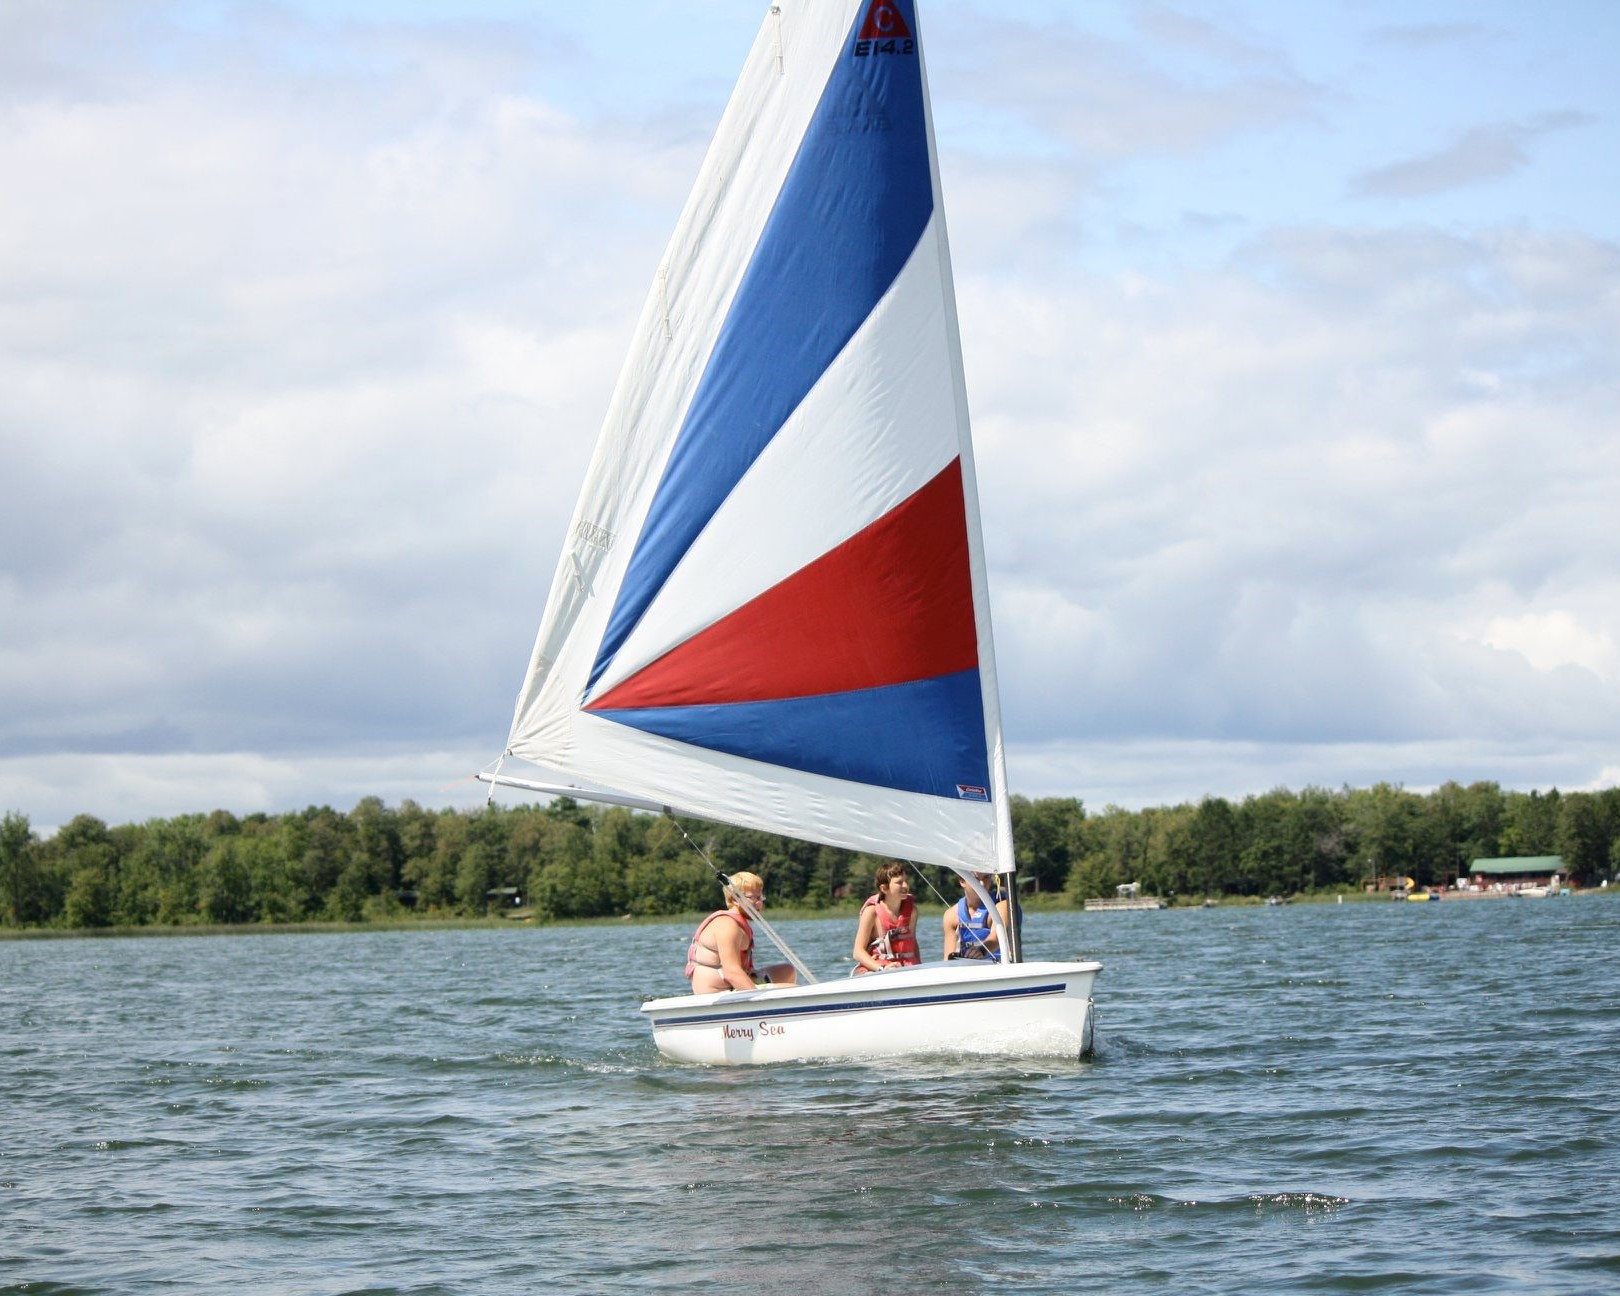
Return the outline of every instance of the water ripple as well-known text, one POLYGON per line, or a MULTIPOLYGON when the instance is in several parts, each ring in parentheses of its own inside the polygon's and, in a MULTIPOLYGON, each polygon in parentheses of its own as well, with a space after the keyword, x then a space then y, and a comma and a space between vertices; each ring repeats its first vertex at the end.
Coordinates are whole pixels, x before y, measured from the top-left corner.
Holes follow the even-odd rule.
MULTIPOLYGON (((674 927, 350 934, 0 944, 0 1289, 33 1292, 526 1293, 538 1290, 869 1293, 877 1258, 913 1286, 975 1292, 1592 1292, 1620 1288, 1620 1233, 1600 1207, 1620 1184, 1620 983, 1611 960, 1620 904, 1587 898, 1539 905, 1357 906, 1031 917, 1032 957, 1102 956, 1097 1056, 1069 1064, 944 1057, 721 1071, 661 1061, 635 1008, 640 996, 673 991, 688 932, 674 927)), ((833 968, 847 951, 848 923, 793 923, 790 934, 812 963, 833 968)))

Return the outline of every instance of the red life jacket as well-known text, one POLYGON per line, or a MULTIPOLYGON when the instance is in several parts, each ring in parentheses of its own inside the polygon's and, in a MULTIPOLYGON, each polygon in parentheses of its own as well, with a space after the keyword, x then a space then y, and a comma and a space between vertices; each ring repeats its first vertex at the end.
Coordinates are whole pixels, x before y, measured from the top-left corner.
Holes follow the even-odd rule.
POLYGON ((702 920, 689 945, 686 965, 683 975, 690 980, 698 967, 704 967, 717 971, 721 970, 720 955, 715 945, 702 943, 701 938, 707 926, 717 918, 728 917, 740 925, 746 938, 742 953, 742 963, 745 971, 751 978, 755 975, 753 963, 753 933, 749 921, 738 912, 728 908, 712 912, 702 920), (699 956, 707 954, 708 960, 699 956))
POLYGON ((915 928, 916 908, 914 900, 909 894, 903 901, 898 916, 893 915, 877 895, 873 895, 863 904, 863 909, 870 907, 876 910, 878 935, 868 944, 867 952, 883 966, 918 965, 922 962, 915 928))

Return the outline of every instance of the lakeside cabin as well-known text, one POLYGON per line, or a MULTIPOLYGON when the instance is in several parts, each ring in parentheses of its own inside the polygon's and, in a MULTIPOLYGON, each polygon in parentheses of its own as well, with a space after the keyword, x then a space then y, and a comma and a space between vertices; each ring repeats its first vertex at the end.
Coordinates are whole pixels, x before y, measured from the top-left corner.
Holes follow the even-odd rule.
POLYGON ((1562 856, 1549 855, 1474 859, 1468 867, 1471 885, 1478 890, 1515 891, 1527 888, 1557 888, 1569 874, 1562 856))

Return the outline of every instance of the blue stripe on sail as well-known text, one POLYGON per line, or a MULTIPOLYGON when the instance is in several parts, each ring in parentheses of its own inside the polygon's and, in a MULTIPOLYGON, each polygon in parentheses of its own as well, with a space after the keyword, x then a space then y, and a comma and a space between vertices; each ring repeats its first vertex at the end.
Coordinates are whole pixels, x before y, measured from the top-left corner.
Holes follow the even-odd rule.
MULTIPOLYGON (((856 56, 853 28, 816 109, 740 285, 680 432, 624 578, 589 680, 593 687, 677 564, 733 488, 873 310, 915 249, 934 208, 918 55, 914 53, 856 56)), ((914 31, 911 0, 894 0, 914 31)))
POLYGON ((601 710, 590 714, 681 742, 779 766, 875 786, 958 799, 989 800, 989 776, 979 673, 976 669, 920 681, 844 693, 771 701, 678 707, 601 710))

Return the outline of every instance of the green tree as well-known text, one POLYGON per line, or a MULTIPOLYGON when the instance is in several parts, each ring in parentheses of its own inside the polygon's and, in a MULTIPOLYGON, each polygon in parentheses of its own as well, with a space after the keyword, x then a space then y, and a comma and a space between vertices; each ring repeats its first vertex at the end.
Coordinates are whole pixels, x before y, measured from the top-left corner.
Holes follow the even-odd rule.
MULTIPOLYGON (((704 894, 707 881, 714 878, 710 868, 701 861, 682 836, 677 825, 666 817, 649 819, 637 815, 648 825, 640 849, 629 853, 624 862, 622 897, 626 912, 637 914, 675 913, 691 907, 690 901, 704 894)), ((709 857, 714 858, 712 842, 709 857)))
POLYGON ((1237 862, 1236 875, 1228 889, 1247 896, 1291 893, 1299 888, 1300 870, 1294 820, 1294 795, 1286 789, 1278 788, 1262 795, 1246 798, 1238 812, 1242 846, 1237 862))
POLYGON ((299 882, 299 871, 289 857, 286 844, 277 832, 266 830, 271 826, 263 825, 245 831, 235 846, 236 856, 248 875, 250 896, 248 906, 254 920, 271 923, 296 921, 308 916, 299 882))
POLYGON ((409 858, 402 869, 405 886, 417 893, 417 908, 430 913, 454 911, 456 904, 456 880, 462 855, 472 840, 471 819, 464 814, 447 814, 435 825, 430 856, 409 858))
POLYGON ((26 816, 16 812, 8 812, 0 822, 0 923, 15 926, 33 925, 48 921, 55 912, 59 901, 54 895, 50 877, 39 855, 39 843, 26 816))
POLYGON ((1147 856, 1140 882, 1149 893, 1170 898, 1202 892, 1196 840, 1199 810, 1188 804, 1161 809, 1155 817, 1147 848, 1147 856))
POLYGON ((1226 891, 1228 877, 1240 852, 1238 819, 1232 804, 1221 797, 1206 797, 1199 805, 1178 846, 1184 854, 1184 874, 1180 893, 1190 895, 1214 895, 1226 891))
POLYGON ((149 822, 121 890, 120 907, 133 921, 154 922, 167 925, 195 922, 199 916, 198 891, 202 862, 211 845, 202 818, 191 815, 149 822))
POLYGON ((240 839, 234 835, 219 837, 210 848, 202 863, 198 887, 200 916, 212 923, 232 924, 252 921, 256 916, 253 900, 253 882, 251 868, 244 856, 240 839))
POLYGON ((337 917, 345 910, 348 897, 339 897, 334 906, 331 896, 348 860, 348 822, 330 807, 310 807, 303 814, 303 849, 300 859, 300 884, 307 895, 309 911, 337 917))
POLYGON ((1557 852, 1570 870, 1571 881, 1587 884, 1607 875, 1611 843, 1610 831, 1600 802, 1592 795, 1575 793, 1563 796, 1560 806, 1554 840, 1557 852))
POLYGON ((1536 856, 1556 853, 1558 822, 1562 796, 1555 787, 1545 794, 1535 790, 1527 794, 1511 793, 1506 797, 1505 820, 1499 843, 1499 854, 1503 856, 1536 856))
POLYGON ((1118 885, 1136 880, 1147 859, 1147 844, 1151 829, 1145 818, 1110 804, 1100 815, 1086 821, 1083 856, 1072 864, 1066 886, 1066 894, 1075 902, 1094 897, 1111 897, 1118 885))
POLYGON ((111 884, 105 871, 96 865, 88 864, 75 868, 71 873, 64 905, 64 921, 69 928, 97 928, 111 925, 113 912, 111 884))
MULTIPOLYGON (((368 901, 384 893, 396 891, 399 877, 400 850, 394 820, 377 797, 366 797, 361 800, 347 818, 337 835, 335 875, 325 889, 325 914, 334 920, 354 922, 363 919, 368 901)), ((322 859, 323 874, 331 873, 330 864, 322 859)))
POLYGON ((491 805, 471 818, 467 837, 457 860, 454 887, 457 909, 463 914, 471 916, 486 914, 490 904, 488 892, 495 887, 516 885, 522 880, 509 856, 506 827, 507 813, 498 806, 491 805))
POLYGON ((68 880, 63 909, 64 922, 71 928, 102 927, 112 924, 118 860, 112 837, 105 823, 96 817, 80 814, 64 826, 49 844, 50 853, 55 856, 57 868, 68 880))
POLYGON ((1082 804, 1078 798, 1047 798, 1034 801, 1014 794, 1009 801, 1016 861, 1020 878, 1032 891, 1062 891, 1080 847, 1085 814, 1082 804))
POLYGON ((1375 876, 1412 878, 1421 886, 1436 881, 1436 861, 1428 856, 1420 829, 1423 806, 1419 797, 1396 785, 1381 782, 1366 790, 1352 793, 1350 799, 1350 818, 1357 843, 1355 866, 1359 875, 1369 881, 1375 876))
POLYGON ((421 896, 415 880, 421 876, 434 854, 439 815, 424 810, 414 801, 408 799, 402 802, 397 815, 398 837, 400 852, 400 883, 402 892, 411 892, 407 899, 416 904, 421 904, 421 896))

